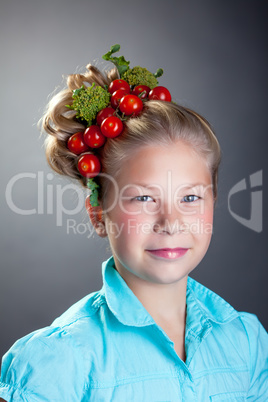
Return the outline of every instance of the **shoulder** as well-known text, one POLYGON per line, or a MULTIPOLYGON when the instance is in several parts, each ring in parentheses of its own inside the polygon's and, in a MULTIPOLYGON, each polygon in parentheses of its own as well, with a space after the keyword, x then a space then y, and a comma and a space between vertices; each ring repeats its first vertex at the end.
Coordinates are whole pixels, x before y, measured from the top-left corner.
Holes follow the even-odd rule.
POLYGON ((29 395, 29 400, 39 400, 40 395, 45 395, 50 400, 79 400, 78 393, 82 392, 84 383, 86 380, 86 370, 84 366, 84 357, 83 348, 85 347, 84 339, 87 339, 87 347, 94 333, 93 328, 98 326, 96 319, 96 314, 101 305, 104 303, 101 291, 90 294, 72 306, 49 326, 38 330, 31 333, 18 340, 3 357, 2 361, 0 385, 0 397, 11 399, 11 394, 23 400, 22 395, 29 395), (75 396, 71 398, 72 393, 75 396), (64 396, 66 392, 66 399, 64 396))
POLYGON ((244 312, 238 312, 238 316, 237 319, 231 320, 228 324, 226 329, 243 352, 248 356, 249 364, 251 371, 254 370, 253 366, 256 362, 256 358, 258 361, 258 363, 268 368, 268 335, 265 329, 262 325, 258 318, 255 314, 244 312))
MULTIPOLYGON (((74 349, 79 347, 79 338, 76 338, 77 332, 74 328, 79 328, 83 333, 83 325, 94 326, 94 322, 98 320, 96 316, 100 306, 106 301, 101 290, 97 292, 93 292, 74 304, 60 316, 53 321, 51 325, 37 330, 25 336, 17 341, 10 350, 14 353, 17 352, 23 353, 28 348, 32 350, 38 350, 38 348, 44 349, 47 345, 48 348, 64 348, 66 347, 74 349)), ((8 356, 9 352, 5 355, 8 356)))
POLYGON ((249 348, 249 354, 253 357, 256 352, 260 359, 262 358, 265 359, 268 365, 268 334, 265 329, 260 322, 256 315, 250 313, 244 312, 239 312, 239 320, 242 325, 247 341, 249 348))
POLYGON ((42 396, 46 396, 49 400, 54 401, 59 392, 58 388, 60 383, 61 392, 66 388, 66 392, 72 392, 73 376, 79 382, 83 377, 83 359, 78 347, 66 331, 61 328, 47 327, 36 331, 18 340, 3 357, 2 361, 0 387, 0 396, 9 400, 38 400, 42 396))
POLYGON ((267 400, 268 367, 268 334, 256 316, 249 313, 241 312, 239 315, 239 319, 243 326, 246 338, 244 345, 245 350, 248 352, 248 364, 250 376, 250 386, 248 396, 249 399, 255 400, 257 395, 262 400, 267 400))
POLYGON ((189 278, 188 285, 188 295, 187 297, 192 305, 198 308, 204 318, 214 324, 214 327, 218 327, 220 331, 230 334, 230 337, 236 338, 236 342, 242 342, 249 345, 257 340, 264 344, 267 340, 268 335, 258 319, 256 315, 250 313, 237 311, 226 301, 220 296, 191 278, 189 278))
POLYGON ((264 331, 264 332, 267 336, 267 333, 260 322, 257 316, 254 314, 246 312, 238 312, 239 318, 241 322, 242 322, 246 332, 250 338, 253 334, 254 336, 256 335, 264 331))
POLYGON ((193 311, 198 311, 203 321, 207 323, 211 329, 209 340, 210 344, 210 349, 215 351, 219 350, 221 355, 224 350, 225 359, 227 357, 228 362, 239 362, 246 365, 249 376, 249 385, 248 398, 255 401, 256 395, 266 401, 267 393, 268 371, 268 334, 258 319, 256 315, 245 312, 238 312, 225 300, 215 293, 191 278, 189 278, 187 292, 189 303, 193 308, 193 311))
POLYGON ((99 290, 101 291, 94 292, 86 296, 77 302, 73 305, 66 311, 62 315, 55 319, 51 325, 63 328, 67 328, 76 323, 85 319, 90 319, 94 320, 94 316, 99 309, 101 305, 105 303, 105 299, 103 289, 99 290))
MULTIPOLYGON (((75 336, 80 332, 75 330, 77 328, 82 332, 85 325, 93 327, 96 323, 98 326, 98 311, 105 302, 105 298, 103 292, 101 291, 91 293, 73 305, 60 316, 53 321, 51 325, 33 332, 16 341, 15 343, 7 353, 4 358, 17 353, 24 353, 27 349, 35 351, 39 349, 52 348, 64 348, 68 346, 68 348, 79 348, 79 338, 75 336)), ((39 355, 35 355, 36 358, 39 355)))

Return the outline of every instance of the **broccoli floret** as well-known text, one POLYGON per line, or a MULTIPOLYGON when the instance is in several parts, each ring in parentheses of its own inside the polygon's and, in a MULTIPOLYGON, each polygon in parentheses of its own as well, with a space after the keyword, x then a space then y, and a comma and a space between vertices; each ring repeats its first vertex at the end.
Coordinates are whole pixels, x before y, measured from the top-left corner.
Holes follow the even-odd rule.
POLYGON ((134 86, 139 85, 145 85, 151 88, 152 89, 158 85, 158 82, 155 76, 145 68, 139 67, 141 66, 137 66, 127 71, 122 75, 122 79, 126 80, 129 84, 134 86))
POLYGON ((110 101, 110 93, 105 89, 100 86, 96 86, 94 82, 91 87, 86 88, 83 86, 80 88, 73 91, 73 103, 71 107, 74 111, 75 109, 77 113, 76 117, 84 120, 88 122, 88 126, 91 125, 93 120, 95 119, 98 112, 108 106, 110 101))

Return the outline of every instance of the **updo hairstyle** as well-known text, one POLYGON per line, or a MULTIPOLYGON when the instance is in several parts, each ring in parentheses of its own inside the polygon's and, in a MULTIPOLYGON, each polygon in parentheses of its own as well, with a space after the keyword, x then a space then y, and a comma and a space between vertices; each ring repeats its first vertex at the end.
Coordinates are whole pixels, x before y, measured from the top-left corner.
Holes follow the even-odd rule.
MULTIPOLYGON (((124 132, 119 136, 112 139, 108 138, 104 146, 94 151, 101 160, 102 172, 107 174, 95 177, 94 180, 100 185, 99 196, 100 203, 105 204, 106 195, 111 181, 102 176, 110 175, 115 179, 120 172, 123 164, 133 152, 150 145, 164 145, 173 144, 180 140, 190 145, 202 156, 206 159, 212 179, 214 199, 217 199, 217 189, 218 169, 221 157, 220 147, 217 139, 208 121, 196 112, 172 102, 150 101, 145 102, 143 110, 139 116, 130 118, 124 122, 124 132)), ((113 69, 109 72, 105 73, 100 72, 95 66, 88 64, 86 73, 69 75, 67 79, 67 88, 62 90, 51 99, 41 122, 42 128, 48 135, 45 142, 47 162, 58 173, 78 180, 86 188, 86 178, 82 177, 77 169, 77 162, 79 157, 70 151, 67 146, 68 138, 75 133, 86 129, 76 118, 76 111, 68 109, 65 105, 72 105, 72 92, 83 85, 88 86, 94 83, 103 87, 119 77, 117 69, 113 69)))

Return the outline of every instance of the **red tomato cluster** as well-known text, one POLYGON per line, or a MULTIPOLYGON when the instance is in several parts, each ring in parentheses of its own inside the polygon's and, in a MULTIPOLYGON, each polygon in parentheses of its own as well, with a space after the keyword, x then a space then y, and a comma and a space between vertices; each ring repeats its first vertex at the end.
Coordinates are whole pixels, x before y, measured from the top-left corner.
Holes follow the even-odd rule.
POLYGON ((90 148, 97 148, 103 145, 106 139, 100 131, 99 126, 92 125, 83 132, 79 132, 72 135, 68 140, 67 146, 69 150, 77 155, 84 154, 79 158, 77 167, 81 175, 88 178, 92 178, 96 176, 100 173, 101 167, 98 157, 91 153, 87 153, 87 151, 90 151, 90 148))
MULTIPOLYGON (((139 93, 135 93, 131 92, 131 88, 129 84, 124 80, 120 79, 116 79, 110 83, 108 90, 111 94, 111 105, 113 108, 118 110, 122 113, 127 116, 133 115, 136 116, 141 112, 143 108, 143 103, 139 96, 138 98, 139 93)), ((112 118, 109 123, 105 122, 101 127, 101 130, 104 130, 104 134, 111 137, 119 135, 122 132, 123 128, 119 122, 114 119, 121 119, 115 116, 112 122, 112 118), (114 132, 116 133, 114 136, 114 132)))
POLYGON ((119 112, 126 116, 136 116, 143 110, 143 99, 168 101, 171 102, 171 95, 166 87, 158 86, 151 90, 147 85, 136 85, 132 91, 130 85, 125 81, 121 79, 115 79, 109 86, 108 90, 111 95, 111 107, 107 107, 103 109, 97 114, 96 121, 97 125, 92 125, 83 132, 78 132, 72 135, 68 140, 67 146, 70 151, 77 155, 82 154, 78 161, 78 169, 81 175, 88 178, 92 178, 98 175, 101 170, 101 165, 98 157, 90 152, 90 150, 98 148, 104 145, 107 138, 114 138, 120 135, 123 130, 123 122, 116 114, 119 112))

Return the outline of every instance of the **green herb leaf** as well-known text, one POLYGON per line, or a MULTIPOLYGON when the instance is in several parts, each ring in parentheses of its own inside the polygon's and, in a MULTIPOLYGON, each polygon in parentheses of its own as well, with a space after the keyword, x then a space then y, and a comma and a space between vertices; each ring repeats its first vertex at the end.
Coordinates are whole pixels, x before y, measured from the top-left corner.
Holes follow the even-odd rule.
POLYGON ((156 78, 157 78, 163 75, 164 72, 162 68, 159 68, 154 75, 156 78))
POLYGON ((125 56, 116 57, 112 57, 112 55, 120 50, 120 45, 117 44, 117 45, 112 46, 109 52, 102 56, 103 59, 111 62, 115 65, 118 70, 120 76, 128 70, 129 68, 130 61, 126 61, 124 57, 125 56))
POLYGON ((93 208, 94 207, 99 206, 98 197, 98 192, 99 191, 96 190, 92 191, 92 192, 90 196, 90 202, 93 208))
POLYGON ((89 178, 87 181, 87 186, 90 190, 94 190, 100 187, 99 186, 96 182, 95 182, 93 178, 89 178))
POLYGON ((93 178, 91 178, 87 180, 87 186, 90 190, 91 191, 90 198, 90 202, 93 207, 95 206, 99 206, 98 199, 98 191, 99 185, 95 182, 93 178))
POLYGON ((110 54, 118 52, 120 49, 120 45, 118 44, 111 46, 110 52, 112 53, 110 54))
POLYGON ((120 49, 120 45, 118 44, 116 45, 111 46, 111 48, 109 52, 108 52, 104 55, 101 57, 105 60, 108 60, 109 61, 111 57, 112 54, 118 52, 120 49))

